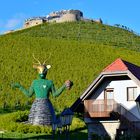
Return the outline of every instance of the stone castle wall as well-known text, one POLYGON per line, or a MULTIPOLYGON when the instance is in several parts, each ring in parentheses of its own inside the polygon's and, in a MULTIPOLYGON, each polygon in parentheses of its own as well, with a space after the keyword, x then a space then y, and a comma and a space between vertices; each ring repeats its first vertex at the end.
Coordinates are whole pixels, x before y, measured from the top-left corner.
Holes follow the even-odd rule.
POLYGON ((26 28, 38 25, 44 23, 44 20, 40 19, 31 19, 33 20, 28 20, 24 22, 23 28, 26 28))
POLYGON ((26 28, 41 24, 47 22, 54 22, 58 23, 67 22, 77 21, 81 20, 82 17, 83 19, 83 13, 81 11, 77 10, 63 10, 61 11, 53 12, 48 15, 49 16, 43 17, 39 17, 31 18, 27 19, 24 23, 23 28, 26 28))
POLYGON ((85 19, 83 17, 83 13, 79 10, 61 10, 63 11, 58 11, 50 13, 50 14, 45 17, 36 17, 27 19, 24 23, 23 28, 26 28, 38 25, 47 22, 45 23, 49 22, 48 23, 54 22, 58 23, 67 22, 71 22, 83 20, 84 21, 94 21, 100 23, 102 23, 101 19, 97 20, 85 19))
POLYGON ((74 14, 69 13, 64 15, 62 17, 55 22, 59 23, 64 22, 68 22, 77 21, 76 15, 74 14))

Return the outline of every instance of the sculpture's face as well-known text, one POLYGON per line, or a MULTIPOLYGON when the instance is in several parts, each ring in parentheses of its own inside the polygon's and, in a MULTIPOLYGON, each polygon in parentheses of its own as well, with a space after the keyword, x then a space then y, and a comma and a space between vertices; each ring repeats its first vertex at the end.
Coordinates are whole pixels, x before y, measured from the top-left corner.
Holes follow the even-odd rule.
POLYGON ((43 74, 44 72, 44 75, 47 71, 47 70, 46 66, 42 65, 41 65, 37 67, 37 70, 39 74, 43 74))
POLYGON ((48 65, 47 66, 45 65, 33 65, 33 68, 37 69, 38 73, 39 73, 39 77, 43 79, 46 77, 48 69, 52 66, 48 65))

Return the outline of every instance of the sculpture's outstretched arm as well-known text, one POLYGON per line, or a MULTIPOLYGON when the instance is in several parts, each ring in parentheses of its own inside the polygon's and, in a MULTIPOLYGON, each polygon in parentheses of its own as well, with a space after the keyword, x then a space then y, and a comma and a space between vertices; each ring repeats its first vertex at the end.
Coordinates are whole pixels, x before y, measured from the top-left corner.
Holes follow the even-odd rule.
POLYGON ((34 94, 34 90, 32 84, 31 86, 28 90, 24 88, 21 84, 17 83, 11 85, 13 86, 11 87, 15 88, 19 88, 19 90, 23 92, 26 96, 30 97, 34 94))
POLYGON ((57 97, 65 90, 66 86, 65 83, 63 86, 56 90, 53 83, 52 82, 51 90, 53 97, 57 97))
POLYGON ((69 89, 71 88, 72 84, 72 82, 68 80, 67 80, 63 86, 56 90, 52 81, 52 85, 51 88, 52 94, 54 97, 58 97, 66 88, 69 89))

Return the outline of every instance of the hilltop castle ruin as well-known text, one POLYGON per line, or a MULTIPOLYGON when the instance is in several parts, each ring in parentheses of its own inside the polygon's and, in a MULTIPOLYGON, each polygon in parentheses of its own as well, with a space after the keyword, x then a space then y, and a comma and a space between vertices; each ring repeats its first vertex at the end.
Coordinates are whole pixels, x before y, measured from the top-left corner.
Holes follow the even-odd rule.
POLYGON ((101 19, 97 20, 95 20, 87 19, 83 18, 83 13, 79 10, 63 10, 59 11, 53 12, 48 15, 44 17, 36 17, 30 18, 25 20, 23 27, 23 28, 27 28, 30 27, 44 23, 48 23, 47 22, 49 23, 54 22, 59 23, 66 22, 79 21, 83 20, 84 21, 93 21, 97 22, 102 23, 102 20, 101 19))
POLYGON ((42 17, 43 16, 29 18, 25 20, 25 21, 22 28, 15 30, 10 30, 5 32, 4 34, 6 34, 20 30, 28 28, 34 26, 45 23, 58 23, 67 22, 82 21, 91 21, 99 23, 103 24, 101 23, 103 23, 101 19, 96 19, 98 20, 92 19, 88 19, 83 17, 83 13, 79 10, 75 10, 71 9, 73 10, 66 10, 56 11, 51 13, 46 16, 42 17))

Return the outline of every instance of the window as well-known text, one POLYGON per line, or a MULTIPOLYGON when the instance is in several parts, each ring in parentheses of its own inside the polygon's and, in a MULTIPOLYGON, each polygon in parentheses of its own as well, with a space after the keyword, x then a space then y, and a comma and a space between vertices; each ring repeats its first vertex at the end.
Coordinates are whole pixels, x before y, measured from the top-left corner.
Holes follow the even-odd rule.
POLYGON ((134 101, 136 99, 137 95, 137 87, 128 87, 127 90, 127 101, 134 101))
POLYGON ((105 99, 113 99, 114 97, 114 89, 112 88, 108 88, 106 89, 105 90, 105 99))

